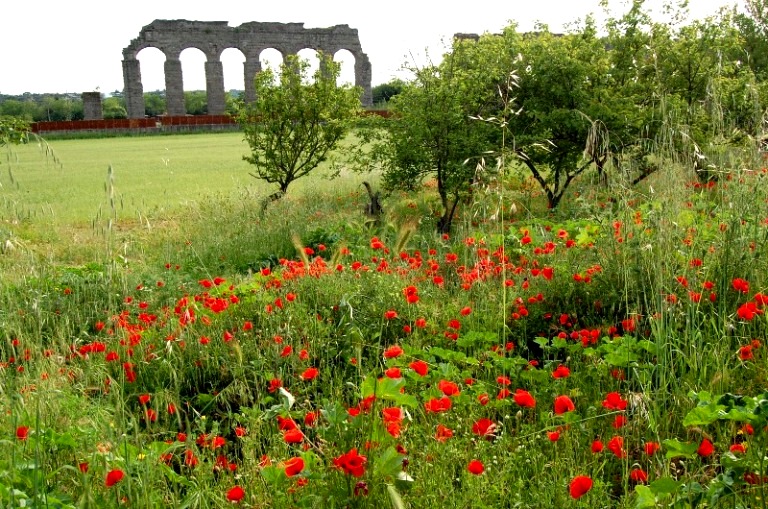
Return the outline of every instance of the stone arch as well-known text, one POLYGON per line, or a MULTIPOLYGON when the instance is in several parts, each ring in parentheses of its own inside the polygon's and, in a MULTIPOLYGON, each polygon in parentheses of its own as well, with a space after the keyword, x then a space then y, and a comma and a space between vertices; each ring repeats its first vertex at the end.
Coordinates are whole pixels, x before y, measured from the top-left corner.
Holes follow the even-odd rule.
MULTIPOLYGON (((166 54, 158 48, 151 46, 149 46, 136 53, 139 60, 142 71, 146 71, 150 68, 157 69, 163 69, 166 58, 166 54)), ((165 86, 164 82, 158 81, 152 81, 143 85, 147 92, 158 90, 163 90, 165 86)))
MULTIPOLYGON (((279 82, 281 70, 281 65, 285 59, 285 53, 276 48, 270 48, 263 48, 258 54, 259 72, 268 68, 273 72, 275 83, 279 82)), ((249 82, 249 87, 246 87, 246 98, 250 101, 254 99, 253 95, 255 92, 252 86, 254 75, 249 82)))
POLYGON ((340 75, 337 80, 337 84, 340 86, 348 84, 355 85, 355 68, 356 60, 354 54, 348 50, 344 49, 340 49, 333 54, 333 60, 341 65, 340 75))
POLYGON ((245 89, 244 75, 243 68, 245 61, 245 56, 243 52, 237 48, 233 47, 223 49, 219 58, 222 63, 225 93, 234 89, 241 90, 245 89))
POLYGON ((311 83, 314 79, 314 75, 320 66, 319 51, 313 48, 301 48, 297 53, 300 59, 306 60, 309 65, 307 71, 307 81, 311 83))
MULTIPOLYGON (((244 70, 244 81, 246 85, 252 83, 255 74, 261 70, 259 55, 264 49, 275 48, 284 55, 294 54, 305 47, 333 54, 345 48, 355 59, 355 84, 363 89, 362 104, 371 105, 371 63, 362 49, 357 31, 344 24, 326 28, 305 29, 303 23, 248 22, 236 27, 229 27, 227 22, 218 21, 210 22, 179 20, 156 20, 142 28, 140 34, 123 51, 124 94, 129 118, 140 118, 144 116, 143 86, 137 53, 146 47, 156 47, 166 54, 165 68, 166 96, 169 115, 183 114, 183 77, 179 56, 182 50, 193 46, 204 52, 207 58, 205 67, 209 114, 221 114, 225 110, 223 71, 220 55, 225 48, 238 48, 245 55, 244 70)), ((246 86, 246 100, 254 100, 252 87, 246 86)))

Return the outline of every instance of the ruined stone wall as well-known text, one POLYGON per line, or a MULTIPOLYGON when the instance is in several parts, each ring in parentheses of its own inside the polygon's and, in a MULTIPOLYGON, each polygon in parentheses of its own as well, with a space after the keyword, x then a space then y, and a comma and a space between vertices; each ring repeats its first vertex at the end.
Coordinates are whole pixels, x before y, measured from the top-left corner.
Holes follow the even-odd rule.
POLYGON ((103 119, 102 100, 100 92, 83 92, 81 96, 83 103, 83 110, 84 120, 99 120, 103 119))
POLYGON ((205 71, 209 114, 217 115, 225 112, 225 96, 221 53, 228 48, 238 48, 245 55, 244 72, 246 100, 254 100, 254 90, 249 85, 261 68, 259 57, 263 49, 274 48, 285 57, 306 48, 332 55, 343 49, 347 50, 355 57, 355 84, 363 89, 362 104, 367 106, 372 104, 371 81, 371 63, 362 49, 357 31, 344 24, 326 28, 305 28, 302 23, 250 22, 231 28, 227 22, 217 21, 213 22, 178 20, 156 20, 143 28, 138 36, 123 51, 124 94, 129 118, 140 118, 144 116, 144 103, 140 69, 137 54, 146 47, 154 47, 161 50, 166 56, 165 66, 166 102, 168 115, 185 115, 180 53, 186 48, 197 48, 206 55, 205 71))

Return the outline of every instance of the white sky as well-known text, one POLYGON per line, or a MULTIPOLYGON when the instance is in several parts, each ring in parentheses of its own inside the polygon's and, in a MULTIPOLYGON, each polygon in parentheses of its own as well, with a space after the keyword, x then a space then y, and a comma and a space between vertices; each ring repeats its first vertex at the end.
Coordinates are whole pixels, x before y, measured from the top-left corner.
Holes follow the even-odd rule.
MULTIPOLYGON (((388 0, 382 2, 342 0, 252 0, 243 2, 190 0, 129 0, 125 2, 104 2, 100 0, 43 0, 32 2, 5 0, 0 11, 0 94, 20 94, 24 92, 77 92, 98 90, 105 93, 123 89, 122 51, 144 26, 156 19, 182 19, 204 21, 227 21, 232 28, 248 21, 303 22, 307 28, 346 24, 358 30, 363 50, 371 60, 374 86, 396 77, 408 77, 398 70, 406 60, 418 65, 427 62, 426 54, 438 61, 452 35, 457 32, 477 33, 498 32, 513 19, 522 31, 532 30, 536 21, 547 23, 552 31, 561 31, 563 24, 575 21, 591 12, 602 13, 598 0, 470 0, 466 1, 388 0)), ((147 49, 139 53, 144 91, 165 89, 160 51, 147 49)), ((202 53, 187 49, 181 56, 185 90, 201 90, 205 88, 202 53)), ((232 49, 223 55, 226 89, 243 89, 242 55, 232 49)), ((690 0, 690 15, 699 18, 714 14, 722 6, 731 6, 744 0, 690 0)), ((657 20, 663 21, 662 0, 645 0, 657 20)), ((609 0, 614 13, 625 12, 626 0, 609 0)), ((344 69, 343 76, 349 78, 351 70, 344 69)))

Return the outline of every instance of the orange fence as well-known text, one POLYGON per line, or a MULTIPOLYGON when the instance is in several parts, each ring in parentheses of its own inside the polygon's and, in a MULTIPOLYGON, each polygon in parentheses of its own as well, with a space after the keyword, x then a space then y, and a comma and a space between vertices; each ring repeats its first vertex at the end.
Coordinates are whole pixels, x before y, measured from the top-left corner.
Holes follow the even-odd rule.
MULTIPOLYGON (((229 115, 186 115, 184 116, 165 116, 137 119, 118 119, 36 122, 31 124, 32 131, 36 133, 55 131, 111 130, 146 129, 160 129, 171 126, 220 126, 237 124, 234 118, 229 115)), ((385 110, 367 110, 364 114, 389 117, 389 112, 385 110)))

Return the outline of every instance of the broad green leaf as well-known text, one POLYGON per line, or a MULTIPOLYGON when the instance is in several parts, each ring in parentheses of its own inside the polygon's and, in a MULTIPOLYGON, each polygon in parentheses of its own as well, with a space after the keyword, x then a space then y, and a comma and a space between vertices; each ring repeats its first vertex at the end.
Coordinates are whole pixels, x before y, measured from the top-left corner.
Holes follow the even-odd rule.
POLYGON ((701 426, 710 424, 721 418, 724 414, 725 407, 714 403, 711 403, 705 406, 699 406, 692 409, 685 417, 683 421, 683 426, 701 426))
POLYGON ((662 477, 650 483, 650 486, 654 493, 658 495, 662 495, 673 494, 678 490, 682 483, 673 479, 669 477, 662 477))
POLYGON ((275 466, 267 466, 261 469, 261 474, 267 483, 274 487, 278 487, 284 483, 288 479, 285 474, 284 470, 275 466))
POLYGON ((374 460, 374 472, 376 476, 387 477, 395 477, 398 473, 402 471, 402 457, 395 448, 390 446, 382 451, 374 460))
POLYGON ((666 451, 666 457, 670 459, 678 457, 693 457, 698 448, 698 445, 694 443, 685 443, 681 442, 676 439, 670 439, 662 441, 666 451))
POLYGON ((637 496, 635 503, 635 509, 648 509, 656 507, 656 498, 650 487, 643 485, 636 485, 635 488, 635 492, 637 496))

